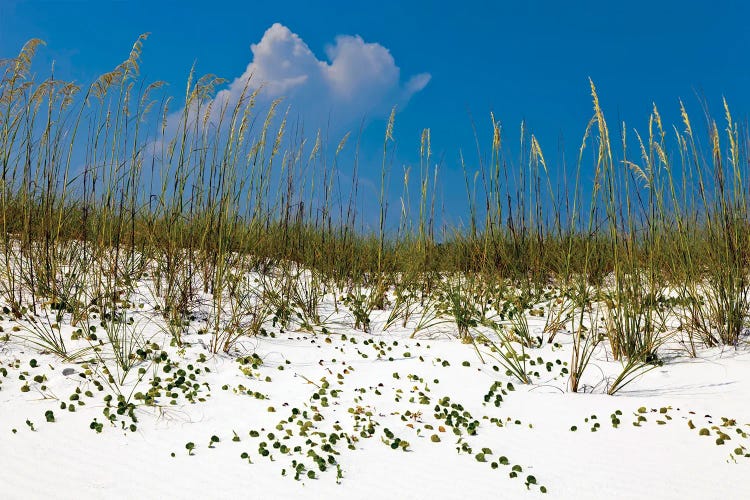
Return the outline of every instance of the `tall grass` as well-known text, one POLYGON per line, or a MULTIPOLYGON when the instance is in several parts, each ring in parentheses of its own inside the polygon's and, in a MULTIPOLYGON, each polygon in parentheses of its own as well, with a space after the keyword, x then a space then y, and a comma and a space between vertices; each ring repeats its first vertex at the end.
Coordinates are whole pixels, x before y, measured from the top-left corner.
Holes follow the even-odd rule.
MULTIPOLYGON (((705 155, 685 107, 680 103, 682 122, 668 133, 655 106, 643 136, 622 123, 619 141, 613 139, 592 82, 593 116, 586 130, 572 181, 554 187, 553 172, 568 171, 568 165, 550 165, 537 138, 522 124, 517 165, 508 158, 502 124, 492 114, 488 155, 479 147, 477 165, 461 157, 468 207, 468 224, 455 226, 438 219, 441 172, 434 162, 429 128, 421 134, 419 168, 405 168, 400 210, 389 210, 396 118, 394 107, 384 133, 376 228, 359 212, 359 140, 338 137, 332 156, 320 130, 308 141, 279 100, 263 108, 249 82, 236 100, 216 97, 222 79, 190 73, 182 103, 167 97, 162 82, 145 84, 138 73, 144 34, 124 62, 85 89, 53 77, 37 82, 30 66, 41 41, 32 39, 16 58, 2 61, 0 87, 0 213, 2 217, 0 294, 15 317, 32 325, 39 310, 54 310, 56 322, 79 322, 95 313, 107 318, 114 331, 109 341, 126 372, 129 344, 120 336, 119 303, 145 281, 174 343, 179 346, 195 312, 205 313, 211 352, 230 351, 240 336, 259 334, 267 323, 322 332, 330 317, 319 308, 328 293, 350 313, 355 327, 369 332, 374 310, 389 309, 384 327, 412 327, 415 334, 451 319, 460 337, 470 342, 477 327, 494 324, 488 318, 507 310, 502 304, 512 299, 520 314, 543 299, 555 307, 546 324, 550 342, 562 330, 574 333, 570 386, 575 392, 595 347, 605 340, 609 354, 625 366, 617 387, 635 370, 659 361, 659 349, 671 335, 681 334, 690 354, 700 346, 739 345, 748 315, 750 240, 747 204, 748 136, 724 103, 724 131, 706 114, 705 138, 710 148, 705 155), (496 292, 505 286, 520 290, 523 301, 496 292), (680 328, 669 327, 668 317, 680 317, 680 328), (551 284, 560 297, 544 299, 551 284), (353 147, 353 164, 340 153, 353 147), (342 171, 348 172, 352 184, 342 186, 342 171)), ((46 328, 36 337, 60 355, 68 355, 64 339, 46 328)), ((524 320, 516 317, 516 340, 529 336, 524 320)), ((512 336, 504 336, 502 350, 506 352, 512 336)))

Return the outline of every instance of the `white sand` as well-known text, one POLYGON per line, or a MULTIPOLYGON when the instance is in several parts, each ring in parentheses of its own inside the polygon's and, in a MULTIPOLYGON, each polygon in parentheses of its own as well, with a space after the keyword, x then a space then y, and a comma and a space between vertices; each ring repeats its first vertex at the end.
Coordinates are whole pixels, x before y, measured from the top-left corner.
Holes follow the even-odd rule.
MULTIPOLYGON (((82 369, 15 341, 0 342, 0 365, 9 371, 0 386, 0 498, 392 498, 645 498, 750 498, 750 458, 729 456, 736 447, 750 448, 750 439, 739 436, 736 427, 750 433, 750 354, 749 350, 702 350, 698 359, 689 359, 675 351, 666 364, 646 374, 614 396, 603 394, 607 378, 616 375, 618 364, 607 360, 605 349, 599 348, 586 373, 585 382, 593 393, 575 394, 566 391, 567 377, 560 375, 561 365, 555 364, 550 374, 542 365, 533 385, 525 386, 481 363, 473 348, 445 334, 409 340, 409 331, 382 331, 375 320, 372 335, 346 328, 344 318, 329 337, 295 332, 244 340, 237 346, 242 352, 258 354, 264 363, 248 377, 233 356, 209 356, 205 363, 196 363, 208 336, 189 335, 184 353, 167 346, 170 358, 186 370, 188 364, 212 370, 196 377, 206 402, 190 403, 181 396, 173 407, 162 397, 162 409, 139 407, 136 433, 108 423, 102 413, 104 392, 76 375, 62 376, 63 368, 82 369), (333 467, 313 478, 292 479, 291 461, 300 457, 271 449, 270 431, 279 439, 285 434, 274 427, 295 408, 312 413, 315 405, 323 418, 310 431, 330 432, 338 422, 342 432, 358 436, 350 409, 371 410, 376 426, 374 437, 355 442, 353 451, 339 441, 341 480, 333 467), (473 453, 460 452, 451 427, 435 417, 435 405, 445 396, 462 405, 480 424, 474 437, 461 430, 473 453), (514 384, 499 408, 483 400, 494 381, 514 384), (74 414, 60 408, 77 387, 94 392, 74 414), (382 442, 385 427, 410 444, 408 451, 393 450, 382 442), (24 393, 21 373, 48 377, 45 400, 34 381, 24 393), (721 417, 736 419, 736 425, 720 428, 732 438, 721 446, 715 444, 721 417), (324 377, 330 383, 327 408, 312 397, 324 377), (363 345, 367 338, 379 343, 394 360, 378 359, 373 345, 363 345), (240 385, 268 396, 264 401, 232 391, 240 385), (259 455, 258 443, 266 440, 274 460, 259 455), (474 456, 486 447, 493 452, 480 464, 474 456), (640 406, 647 409, 640 427, 633 426, 640 406), (518 478, 508 477, 514 463, 523 466, 518 478), (619 428, 613 428, 610 415, 621 410, 619 428), (88 427, 94 418, 104 426, 100 434, 88 427), (508 457, 510 465, 489 466, 502 455, 508 457), (524 481, 532 474, 538 481, 527 490, 524 481), (45 411, 53 410, 56 422, 46 423, 45 411), (212 449, 207 446, 213 434, 221 439, 212 449), (188 456, 186 442, 195 442, 194 455, 188 456), (419 404, 420 391, 429 398, 429 404, 419 404), (422 415, 400 420, 406 411, 422 415), (708 428, 711 436, 699 436, 700 428, 708 428), (489 421, 494 417, 504 422, 501 428, 489 421), (252 464, 240 458, 242 452, 249 453, 252 464), (251 429, 261 432, 259 439, 249 436, 251 429), (595 433, 590 430, 595 421, 602 425, 595 433), (432 434, 439 434, 441 442, 431 442, 432 434), (342 340, 341 333, 358 341, 342 340), (446 368, 436 359, 450 361, 446 368), (235 431, 241 441, 231 441, 235 431), (549 490, 541 495, 540 484, 549 490)), ((562 333, 555 338, 563 347, 548 346, 530 353, 547 361, 570 361, 570 335, 562 333)), ((156 321, 139 323, 145 336, 164 340, 156 321)), ((296 432, 285 442, 290 449, 307 441, 296 432)), ((2 324, 7 333, 14 323, 5 318, 2 324)), ((532 319, 532 330, 540 328, 539 319, 532 319)), ((133 379, 124 388, 129 394, 133 379)), ((299 429, 293 422, 284 428, 299 429)))

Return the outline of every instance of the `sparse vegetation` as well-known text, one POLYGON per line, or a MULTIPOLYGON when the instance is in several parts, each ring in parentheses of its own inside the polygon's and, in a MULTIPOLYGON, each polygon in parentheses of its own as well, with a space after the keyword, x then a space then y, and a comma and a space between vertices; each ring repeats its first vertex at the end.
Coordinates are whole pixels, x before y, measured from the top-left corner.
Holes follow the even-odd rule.
MULTIPOLYGON (((0 217, 0 298, 2 305, 0 343, 33 349, 36 357, 23 367, 15 352, 0 355, 0 389, 33 395, 63 412, 44 411, 46 423, 58 423, 83 408, 96 435, 114 429, 135 434, 144 414, 168 415, 176 407, 206 403, 212 396, 212 367, 229 357, 240 366, 221 388, 221 397, 244 397, 261 419, 280 419, 272 428, 220 429, 183 445, 189 457, 224 448, 240 442, 253 448, 237 453, 243 461, 280 461, 281 474, 301 481, 321 479, 327 471, 339 482, 346 477, 345 455, 373 438, 396 451, 417 454, 423 445, 450 447, 493 470, 506 466, 508 475, 545 494, 544 476, 493 452, 482 440, 498 428, 533 424, 478 411, 477 403, 435 396, 422 373, 398 373, 355 389, 347 381, 355 370, 348 358, 482 374, 493 379, 483 402, 489 411, 499 409, 519 382, 530 389, 560 382, 555 389, 616 395, 640 376, 667 362, 665 346, 680 346, 689 357, 711 347, 739 349, 746 344, 750 286, 750 222, 748 218, 747 131, 733 119, 725 102, 724 130, 708 116, 704 132, 710 152, 706 155, 684 105, 671 142, 655 105, 644 134, 623 126, 616 146, 592 82, 593 115, 580 146, 573 184, 556 192, 540 143, 522 128, 523 164, 510 165, 502 148, 500 123, 491 116, 491 149, 475 169, 461 158, 470 210, 467 225, 455 227, 435 217, 440 177, 432 166, 430 129, 422 134, 416 191, 406 168, 398 220, 389 211, 389 185, 396 120, 395 109, 387 123, 382 153, 377 225, 373 229, 358 209, 359 164, 342 166, 350 135, 340 138, 331 157, 321 131, 310 140, 290 128, 280 100, 264 111, 256 107, 256 91, 247 86, 236 103, 214 98, 222 79, 191 74, 180 106, 164 95, 163 84, 142 82, 138 66, 145 34, 124 62, 86 88, 52 78, 37 82, 30 66, 41 41, 32 39, 16 58, 0 62, 0 217), (267 340, 304 342, 340 357, 318 361, 328 375, 309 379, 280 346, 273 359, 261 359, 250 342, 267 340), (421 343, 447 336, 470 345, 477 359, 432 357, 421 343), (277 376, 303 384, 312 392, 295 406, 267 388, 277 376), (52 364, 76 366, 62 371, 67 395, 52 391, 52 364), (596 379, 589 366, 612 361, 620 368, 596 379), (389 415, 371 405, 386 398, 393 407, 389 415), (396 340, 375 335, 395 330, 407 332, 396 340), (351 175, 351 189, 341 188, 343 168, 351 175), (564 339, 566 359, 549 357, 564 347, 554 340, 564 339)), ((733 420, 706 423, 696 418, 687 421, 689 428, 723 446, 733 438, 731 460, 749 456, 745 431, 733 420)), ((633 413, 633 427, 669 423, 671 407, 648 411, 644 406, 633 413)), ((619 428, 627 417, 618 409, 611 414, 612 428, 619 428)), ((603 425, 594 414, 584 422, 597 433, 603 425)), ((29 431, 45 432, 28 419, 29 431)))

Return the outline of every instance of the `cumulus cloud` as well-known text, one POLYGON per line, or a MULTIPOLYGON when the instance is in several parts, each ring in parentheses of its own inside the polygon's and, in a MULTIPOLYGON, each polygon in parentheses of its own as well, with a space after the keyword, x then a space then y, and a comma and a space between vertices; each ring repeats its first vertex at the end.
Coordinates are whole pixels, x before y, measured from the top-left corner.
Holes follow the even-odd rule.
POLYGON ((259 42, 251 46, 252 59, 242 75, 234 79, 228 87, 217 94, 216 100, 220 102, 236 102, 247 84, 252 90, 262 86, 259 98, 268 102, 279 97, 292 107, 292 116, 298 115, 309 129, 324 126, 330 122, 336 128, 350 127, 366 117, 378 117, 387 115, 392 107, 405 105, 412 96, 423 89, 431 81, 428 73, 418 74, 403 82, 401 72, 389 50, 378 43, 367 43, 359 36, 340 35, 325 50, 326 60, 320 60, 300 37, 285 26, 277 23, 270 27, 259 42))

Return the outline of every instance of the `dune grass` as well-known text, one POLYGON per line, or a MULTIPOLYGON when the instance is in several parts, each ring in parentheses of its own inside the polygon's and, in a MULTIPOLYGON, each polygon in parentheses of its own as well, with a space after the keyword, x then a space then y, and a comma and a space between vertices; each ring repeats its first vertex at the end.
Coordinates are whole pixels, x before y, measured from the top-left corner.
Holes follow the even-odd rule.
POLYGON ((706 115, 704 148, 682 103, 682 123, 667 128, 655 106, 643 135, 622 124, 619 140, 613 138, 592 82, 593 111, 572 176, 556 189, 551 172, 567 166, 549 165, 535 136, 521 126, 521 164, 508 162, 500 123, 491 116, 491 148, 475 170, 463 163, 469 212, 466 226, 451 226, 437 219, 440 173, 433 163, 429 129, 421 135, 419 169, 404 169, 400 211, 388 206, 396 112, 392 112, 384 134, 376 227, 369 227, 359 211, 358 162, 345 166, 340 152, 355 142, 346 134, 329 153, 320 131, 310 140, 290 126, 281 100, 263 110, 256 104, 258 92, 247 85, 236 103, 215 98, 221 78, 189 76, 183 103, 163 96, 161 82, 146 84, 138 74, 143 35, 124 62, 86 88, 53 77, 37 82, 30 66, 41 41, 29 41, 18 56, 0 65, 0 213, 2 217, 0 291, 4 303, 36 343, 68 360, 72 355, 55 324, 85 324, 94 314, 102 319, 120 373, 128 372, 140 341, 120 311, 146 279, 154 305, 176 346, 195 315, 204 314, 211 352, 230 352, 238 337, 261 334, 266 324, 325 333, 330 313, 321 309, 322 298, 331 293, 340 307, 351 312, 353 327, 370 332, 374 311, 389 310, 385 326, 412 327, 414 334, 451 322, 462 341, 484 340, 520 380, 527 382, 524 353, 537 345, 523 316, 541 303, 547 303, 547 342, 562 330, 574 333, 569 389, 575 392, 592 353, 602 342, 624 369, 608 390, 614 393, 636 374, 660 361, 659 349, 666 340, 677 337, 692 356, 700 346, 737 346, 742 341, 748 314, 750 239, 747 204, 747 134, 726 109, 722 126, 706 115), (53 309, 56 323, 40 323, 39 312, 53 309), (498 331, 499 341, 476 332, 484 326, 498 331), (351 173, 351 186, 341 187, 341 170, 351 173))

